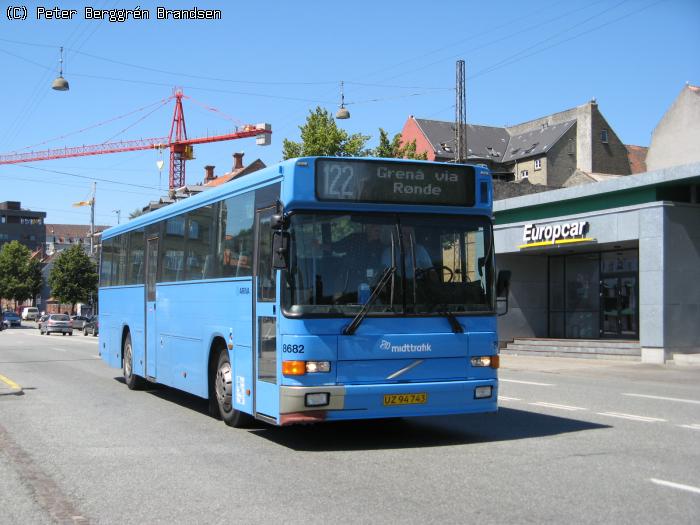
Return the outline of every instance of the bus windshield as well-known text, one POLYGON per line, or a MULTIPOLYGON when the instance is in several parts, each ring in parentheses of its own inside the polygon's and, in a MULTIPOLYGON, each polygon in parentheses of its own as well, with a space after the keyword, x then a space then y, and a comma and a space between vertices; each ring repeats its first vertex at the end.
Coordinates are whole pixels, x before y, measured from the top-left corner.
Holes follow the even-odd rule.
POLYGON ((372 215, 352 213, 333 214, 321 213, 294 213, 289 221, 291 237, 289 267, 283 280, 285 312, 290 315, 355 315, 368 300, 386 270, 395 267, 390 280, 379 292, 369 311, 369 315, 476 313, 493 311, 493 258, 491 226, 488 218, 445 215, 438 216, 410 215, 372 215))

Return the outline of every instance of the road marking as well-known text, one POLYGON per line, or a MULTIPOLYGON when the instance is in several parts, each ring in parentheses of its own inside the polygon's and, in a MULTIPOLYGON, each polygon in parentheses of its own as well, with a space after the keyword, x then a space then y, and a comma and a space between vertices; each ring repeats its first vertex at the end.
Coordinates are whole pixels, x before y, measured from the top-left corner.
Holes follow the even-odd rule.
POLYGON ((0 381, 1 381, 11 388, 19 390, 23 390, 21 386, 10 379, 2 375, 0 375, 0 381))
POLYGON ((61 348, 57 347, 52 347, 52 349, 58 351, 62 352, 66 352, 66 349, 61 348))
POLYGON ((700 430, 700 424, 690 424, 688 425, 678 425, 679 427, 686 428, 694 430, 700 430))
POLYGON ((532 405, 553 408, 571 411, 583 410, 587 410, 586 408, 557 404, 545 402, 534 402, 528 404, 532 405))
MULTIPOLYGON (((70 336, 72 341, 75 341, 87 344, 98 344, 98 338, 94 337, 89 338, 84 336, 79 337, 75 337, 75 333, 74 336, 70 336)), ((37 333, 25 332, 21 335, 24 335, 36 337, 40 337, 44 340, 49 340, 47 336, 37 333)), ((55 336, 50 336, 55 338, 55 336)))
POLYGON ((553 384, 526 381, 518 380, 507 379, 499 378, 499 381, 504 382, 522 384, 540 386, 553 386, 553 384))
POLYGON ((700 404, 700 401, 696 400, 677 398, 659 396, 639 394, 629 393, 624 393, 621 395, 636 397, 652 399, 681 402, 696 404, 700 404))
POLYGON ((690 492, 700 494, 700 488, 688 485, 681 484, 673 482, 651 478, 650 479, 651 482, 656 484, 690 492))
POLYGON ((521 399, 519 398, 504 396, 500 396, 499 394, 498 398, 499 400, 508 401, 521 401, 521 399))
POLYGON ((642 416, 622 413, 610 412, 605 412, 603 413, 596 413, 599 415, 614 417, 644 422, 666 422, 666 420, 664 419, 642 416))

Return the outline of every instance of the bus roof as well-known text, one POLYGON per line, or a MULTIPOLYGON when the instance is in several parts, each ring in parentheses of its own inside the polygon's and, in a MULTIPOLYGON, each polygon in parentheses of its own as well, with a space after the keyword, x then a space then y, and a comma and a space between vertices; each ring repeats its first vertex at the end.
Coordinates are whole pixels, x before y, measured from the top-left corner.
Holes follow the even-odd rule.
MULTIPOLYGON (((254 189, 283 179, 284 175, 297 166, 308 168, 314 165, 315 160, 321 158, 344 160, 349 160, 349 157, 321 157, 316 156, 289 159, 236 179, 236 178, 220 186, 211 188, 198 194, 139 216, 123 224, 117 225, 102 232, 102 239, 108 239, 125 232, 137 229, 220 200, 229 196, 254 189)), ((406 159, 381 159, 381 162, 441 164, 454 167, 454 163, 437 163, 429 161, 406 159)), ((377 204, 360 205, 358 209, 372 209, 379 208, 377 204)), ((486 167, 474 166, 479 174, 488 174, 486 167)), ((352 157, 353 160, 380 160, 376 158, 361 157, 352 157)), ((339 203, 326 203, 318 208, 325 208, 329 206, 337 207, 339 203)), ((412 205, 405 205, 406 210, 420 208, 412 205)))

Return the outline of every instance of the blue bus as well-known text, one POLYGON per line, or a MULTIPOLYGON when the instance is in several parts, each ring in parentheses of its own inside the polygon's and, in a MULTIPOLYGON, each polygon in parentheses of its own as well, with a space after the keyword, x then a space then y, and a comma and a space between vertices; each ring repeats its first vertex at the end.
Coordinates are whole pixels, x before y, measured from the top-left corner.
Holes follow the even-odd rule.
POLYGON ((312 157, 292 159, 244 176, 104 231, 100 269, 100 356, 110 366, 122 369, 126 385, 133 390, 155 381, 209 400, 211 414, 238 428, 256 419, 275 425, 342 420, 493 412, 497 410, 499 356, 496 323, 497 288, 505 289, 507 278, 495 277, 492 219, 492 179, 486 167, 393 159, 312 157))

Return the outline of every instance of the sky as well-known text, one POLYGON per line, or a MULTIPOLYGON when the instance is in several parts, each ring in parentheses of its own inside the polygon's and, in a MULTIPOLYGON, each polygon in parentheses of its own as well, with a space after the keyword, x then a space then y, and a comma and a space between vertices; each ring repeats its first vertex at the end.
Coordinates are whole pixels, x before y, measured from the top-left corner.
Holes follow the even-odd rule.
MULTIPOLYGON (((371 135, 368 146, 376 146, 380 127, 392 134, 400 132, 408 117, 454 121, 456 60, 466 61, 467 122, 495 126, 513 125, 581 105, 595 98, 604 117, 625 144, 649 146, 652 131, 687 82, 700 86, 700 0, 542 0, 440 1, 295 1, 237 2, 145 0, 139 4, 115 0, 47 3, 17 0, 0 2, 0 69, 4 80, 0 85, 0 155, 170 135, 174 88, 182 88, 188 138, 231 132, 236 126, 266 122, 272 124, 272 145, 259 147, 252 138, 197 146, 186 168, 188 185, 202 182, 205 165, 215 165, 217 175, 231 170, 233 152, 244 152, 246 164, 260 157, 268 166, 282 160, 282 139, 299 140, 299 127, 317 105, 335 114, 340 101, 340 80, 351 119, 336 122, 348 132, 371 135), (157 7, 188 9, 195 7, 221 10, 221 20, 156 20, 157 7), (151 19, 116 22, 84 18, 84 7, 99 9, 148 9, 151 19), (37 19, 37 7, 53 7, 78 10, 72 19, 37 19), (58 75, 61 45, 64 49, 63 75, 70 84, 70 91, 52 91, 51 83, 58 75), (10 7, 26 7, 26 19, 9 19, 24 12, 10 7)), ((95 224, 113 225, 168 191, 168 154, 149 150, 0 166, 0 201, 20 201, 25 209, 47 212, 46 223, 90 224, 89 207, 72 207, 72 203, 89 199, 96 180, 95 224), (161 172, 157 166, 160 159, 166 162, 161 172)))

